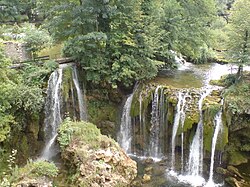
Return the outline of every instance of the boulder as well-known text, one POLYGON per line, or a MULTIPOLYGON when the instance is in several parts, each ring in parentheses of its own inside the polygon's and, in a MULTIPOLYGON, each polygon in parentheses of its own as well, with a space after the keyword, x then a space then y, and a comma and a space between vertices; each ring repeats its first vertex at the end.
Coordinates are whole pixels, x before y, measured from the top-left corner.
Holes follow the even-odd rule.
POLYGON ((68 167, 73 173, 74 176, 77 176, 73 182, 73 186, 74 185, 85 187, 85 186, 92 187, 103 186, 108 187, 119 186, 121 187, 130 185, 137 175, 137 166, 136 162, 131 159, 119 146, 114 140, 105 136, 100 134, 100 130, 94 125, 90 123, 82 122, 73 122, 69 125, 71 129, 75 129, 73 134, 71 134, 71 139, 68 146, 63 150, 62 154, 62 158, 68 167))
POLYGON ((149 183, 147 182, 151 181, 151 175, 145 174, 144 173, 142 180, 143 183, 149 183))

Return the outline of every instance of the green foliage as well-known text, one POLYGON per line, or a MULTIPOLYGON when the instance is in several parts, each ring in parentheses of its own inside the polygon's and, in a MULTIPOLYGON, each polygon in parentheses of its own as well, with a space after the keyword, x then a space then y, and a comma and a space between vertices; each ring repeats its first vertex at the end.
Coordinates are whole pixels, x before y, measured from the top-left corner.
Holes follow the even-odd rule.
POLYGON ((143 26, 141 23, 143 19, 141 10, 140 1, 136 2, 130 0, 125 2, 113 1, 96 1, 84 1, 79 3, 79 1, 74 1, 70 4, 64 1, 48 3, 50 7, 49 26, 48 26, 55 38, 62 40, 67 40, 64 51, 67 56, 72 56, 78 60, 86 71, 86 76, 88 81, 95 83, 111 84, 115 87, 119 85, 131 86, 135 81, 153 77, 157 74, 158 67, 163 63, 150 59, 153 55, 153 51, 148 48, 148 41, 143 31, 143 26), (67 25, 67 29, 62 29, 67 25))
POLYGON ((18 167, 17 167, 15 162, 16 158, 16 154, 17 152, 16 150, 12 150, 11 153, 8 158, 5 162, 7 163, 7 168, 4 170, 2 172, 0 176, 1 177, 0 180, 0 185, 4 187, 10 187, 12 182, 13 182, 13 179, 15 179, 14 175, 16 174, 18 167))
POLYGON ((12 1, 5 0, 1 0, 1 7, 0 18, 0 22, 19 22, 28 21, 33 21, 37 19, 39 14, 36 13, 38 13, 36 9, 36 1, 32 0, 10 0, 12 1))
POLYGON ((250 59, 250 11, 249 13, 250 6, 250 2, 247 0, 237 0, 233 5, 229 19, 228 30, 229 28, 228 37, 229 37, 228 44, 228 48, 227 46, 228 51, 227 54, 230 61, 241 64, 248 63, 250 59))
POLYGON ((27 64, 23 70, 18 71, 9 68, 10 63, 8 59, 4 55, 2 49, 0 45, 0 143, 7 139, 8 136, 14 128, 17 128, 17 124, 20 126, 19 131, 27 124, 23 124, 24 119, 29 115, 35 115, 39 113, 43 107, 44 100, 43 91, 44 82, 49 73, 54 69, 55 65, 54 63, 50 62, 45 63, 43 66, 39 66, 33 62, 27 64))
POLYGON ((66 118, 63 123, 63 124, 60 125, 59 131, 59 135, 58 139, 60 146, 60 147, 63 151, 69 144, 71 140, 71 137, 74 131, 73 127, 71 125, 72 122, 71 121, 69 118, 66 118))
POLYGON ((171 0, 163 3, 163 8, 164 12, 161 16, 162 22, 162 27, 165 31, 162 36, 167 44, 169 49, 179 52, 193 60, 195 62, 203 62, 210 57, 209 52, 210 41, 211 39, 210 28, 209 26, 214 19, 216 12, 214 1, 207 1, 203 0, 198 3, 194 1, 183 1, 171 0))
POLYGON ((247 112, 250 104, 250 99, 249 95, 250 91, 250 87, 249 82, 246 81, 245 83, 244 81, 238 84, 235 84, 229 87, 224 93, 224 98, 226 99, 229 111, 231 111, 232 114, 241 114, 247 112))
POLYGON ((34 161, 29 161, 24 167, 19 169, 19 173, 25 175, 23 176, 34 178, 32 177, 46 176, 50 178, 53 178, 57 176, 58 174, 58 169, 54 163, 52 163, 45 161, 38 161, 32 162, 34 161))
POLYGON ((236 75, 234 74, 228 74, 230 75, 226 75, 221 78, 222 79, 216 80, 211 80, 210 83, 212 85, 216 85, 226 87, 228 87, 232 85, 236 82, 236 75))
POLYGON ((85 121, 78 122, 74 122, 72 121, 68 118, 60 125, 59 132, 58 140, 61 148, 63 150, 69 145, 71 141, 76 140, 80 141, 85 145, 89 147, 94 149, 98 149, 101 145, 100 143, 102 140, 106 140, 106 136, 102 136, 99 129, 94 125, 92 123, 84 122, 85 121))
POLYGON ((90 99, 88 102, 88 114, 90 122, 95 123, 93 124, 98 124, 103 121, 112 121, 112 122, 116 121, 116 119, 118 115, 117 106, 112 103, 108 101, 96 99, 90 99))
POLYGON ((26 44, 26 49, 32 53, 33 57, 37 55, 37 52, 49 45, 50 45, 51 41, 51 39, 49 33, 45 30, 40 28, 36 28, 34 25, 28 24, 23 27, 23 31, 25 35, 23 39, 26 44))
POLYGON ((44 177, 53 178, 57 176, 59 171, 55 164, 54 163, 50 163, 46 161, 35 161, 37 162, 30 161, 23 167, 22 168, 18 168, 15 164, 15 157, 16 151, 12 151, 12 153, 8 161, 9 165, 9 168, 7 172, 5 172, 2 179, 0 179, 0 185, 4 187, 16 186, 20 181, 30 179, 35 179, 40 177, 44 177))

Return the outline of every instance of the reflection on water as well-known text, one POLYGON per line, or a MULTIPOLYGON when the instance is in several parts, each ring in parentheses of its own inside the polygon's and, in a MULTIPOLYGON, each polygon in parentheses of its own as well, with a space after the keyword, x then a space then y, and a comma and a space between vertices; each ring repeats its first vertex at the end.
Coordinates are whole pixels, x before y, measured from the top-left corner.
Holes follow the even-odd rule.
MULTIPOLYGON (((185 64, 181 66, 178 70, 163 70, 160 72, 158 77, 153 80, 152 82, 156 82, 163 85, 169 85, 178 88, 200 88, 204 86, 208 85, 210 80, 217 80, 221 78, 221 76, 229 74, 236 73, 238 69, 236 65, 223 64, 225 65, 215 63, 205 64, 196 65, 188 63, 185 64)), ((250 71, 250 66, 245 66, 244 69, 246 71, 250 71)))

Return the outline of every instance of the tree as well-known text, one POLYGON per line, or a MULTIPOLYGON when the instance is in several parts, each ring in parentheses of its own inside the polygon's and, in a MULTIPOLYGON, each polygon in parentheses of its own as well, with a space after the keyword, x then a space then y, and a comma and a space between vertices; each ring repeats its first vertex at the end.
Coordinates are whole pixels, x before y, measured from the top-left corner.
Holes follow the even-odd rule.
POLYGON ((210 47, 211 36, 210 31, 210 26, 216 15, 215 2, 212 0, 202 0, 198 1, 188 0, 179 0, 181 1, 174 0, 170 0, 163 3, 164 14, 162 14, 162 27, 165 31, 162 36, 164 41, 168 43, 168 49, 181 53, 186 56, 191 60, 195 62, 203 62, 205 54, 203 51, 210 47))
POLYGON ((37 52, 50 45, 51 41, 51 38, 49 34, 45 29, 37 28, 34 25, 30 24, 26 24, 22 29, 25 34, 24 38, 23 39, 26 44, 26 49, 31 52, 33 59, 37 54, 37 52))
POLYGON ((86 73, 87 80, 94 83, 111 84, 115 87, 131 86, 137 80, 141 80, 156 76, 160 63, 151 57, 153 52, 149 47, 147 37, 144 31, 143 18, 141 7, 141 1, 127 0, 129 1, 120 1, 116 0, 110 1, 97 0, 73 1, 57 1, 52 3, 48 15, 48 27, 53 36, 57 39, 66 41, 66 43, 64 51, 66 55, 73 57, 80 63, 86 73))
POLYGON ((0 22, 6 23, 7 22, 14 22, 31 21, 29 22, 35 21, 36 17, 37 17, 36 6, 36 0, 1 0, 0 5, 0 22))
POLYGON ((250 1, 246 0, 237 0, 233 5, 232 9, 231 10, 231 14, 229 18, 229 22, 228 26, 229 30, 228 37, 229 35, 228 45, 228 49, 227 53, 229 58, 232 62, 238 63, 239 66, 237 75, 237 79, 240 79, 242 75, 243 69, 243 65, 249 62, 250 58, 250 11, 249 13, 250 7, 250 1))
POLYGON ((33 67, 32 64, 28 65, 22 70, 16 71, 18 70, 10 69, 9 67, 11 63, 5 56, 3 52, 2 46, 0 44, 0 143, 6 140, 9 135, 14 129, 18 131, 25 127, 27 125, 22 122, 29 116, 35 116, 42 110, 44 102, 43 89, 42 87, 43 85, 44 76, 48 75, 51 71, 50 67, 45 64, 41 67, 37 67, 36 63, 33 67), (41 79, 40 81, 36 79, 41 79))

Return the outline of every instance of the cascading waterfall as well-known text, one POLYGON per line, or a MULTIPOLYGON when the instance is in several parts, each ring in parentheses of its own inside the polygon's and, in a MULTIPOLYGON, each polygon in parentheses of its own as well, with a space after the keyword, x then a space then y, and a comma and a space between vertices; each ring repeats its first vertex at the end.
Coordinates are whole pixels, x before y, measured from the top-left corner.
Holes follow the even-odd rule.
POLYGON ((131 154, 131 150, 132 134, 132 120, 130 114, 131 106, 133 98, 134 93, 130 94, 127 99, 123 108, 121 120, 120 132, 118 138, 118 142, 121 146, 126 152, 126 153, 131 154))
MULTIPOLYGON (((179 92, 178 97, 178 101, 177 105, 176 110, 173 127, 172 132, 172 138, 171 145, 172 149, 171 156, 171 164, 172 170, 174 170, 175 160, 175 144, 177 131, 179 127, 180 123, 183 130, 183 128, 185 120, 185 106, 187 93, 185 93, 179 92)), ((183 164, 183 132, 182 134, 182 155, 181 160, 183 164)))
MULTIPOLYGON (((70 87, 71 91, 71 97, 74 98, 74 93, 73 84, 71 81, 70 85, 71 89, 70 87)), ((76 108, 76 104, 74 99, 72 99, 72 103, 74 110, 76 108)), ((76 120, 76 112, 77 111, 73 110, 73 120, 76 120)))
MULTIPOLYGON (((214 120, 214 124, 215 128, 213 137, 212 141, 211 156, 210 170, 208 184, 207 182, 206 187, 212 186, 210 187, 214 186, 213 177, 214 161, 215 150, 218 136, 219 133, 222 128, 223 123, 222 122, 222 108, 216 115, 214 120)), ((222 103, 223 105, 223 100, 222 103)))
POLYGON ((197 128, 196 132, 191 145, 189 154, 188 171, 188 175, 200 177, 198 176, 202 176, 203 168, 203 123, 202 104, 204 98, 210 94, 211 90, 207 89, 205 93, 202 94, 199 100, 199 104, 200 118, 197 128))
POLYGON ((80 119, 81 120, 87 120, 87 116, 86 105, 84 102, 84 101, 83 97, 84 98, 81 88, 80 90, 79 80, 78 78, 76 66, 74 64, 73 69, 72 76, 73 80, 77 93, 79 107, 80 119))
MULTIPOLYGON (((61 92, 63 87, 62 83, 63 81, 63 72, 64 68, 72 64, 61 64, 58 69, 51 74, 48 82, 47 95, 45 107, 45 129, 44 127, 46 141, 45 143, 45 147, 42 152, 40 158, 46 160, 51 160, 59 152, 58 148, 55 144, 57 133, 58 128, 63 119, 63 112, 68 112, 62 110, 63 104, 63 100, 61 92)), ((76 104, 74 98, 74 94, 73 83, 76 90, 78 100, 78 104, 80 116, 80 120, 86 120, 87 116, 86 107, 83 94, 79 85, 79 80, 77 74, 77 70, 75 64, 72 67, 72 76, 73 84, 71 81, 70 84, 71 94, 73 106, 73 117, 74 121, 76 118, 76 114, 75 110, 76 104)))
MULTIPOLYGON (((139 104, 140 110, 139 115, 140 131, 140 136, 142 140, 142 142, 145 142, 146 140, 146 132, 145 119, 145 115, 143 110, 142 101, 143 103, 142 93, 140 93, 139 98, 139 104)), ((143 149, 141 150, 141 156, 145 156, 145 151, 142 150, 147 148, 144 147, 143 145, 143 149)))
POLYGON ((179 125, 181 112, 181 104, 183 100, 183 94, 180 92, 179 91, 178 97, 178 101, 177 105, 176 110, 174 121, 172 132, 172 146, 171 159, 172 157, 171 162, 172 168, 174 171, 175 155, 175 139, 179 125))
POLYGON ((53 148, 57 135, 57 129, 59 125, 62 121, 61 112, 61 101, 62 103, 61 96, 61 89, 62 83, 63 67, 65 66, 60 66, 59 69, 53 72, 50 77, 48 83, 47 95, 45 107, 45 116, 46 114, 45 123, 46 143, 46 145, 42 153, 41 158, 46 160, 50 160, 51 158, 57 154, 57 152, 54 147, 53 148))
MULTIPOLYGON (((162 87, 158 85, 153 96, 152 106, 151 119, 151 124, 150 135, 149 152, 149 156, 155 158, 159 158, 161 157, 160 143, 159 137, 160 131, 160 113, 161 113, 159 109, 160 109, 159 106, 159 89, 162 87)), ((160 93, 164 93, 162 92, 160 92, 160 93)))
POLYGON ((186 98, 188 97, 188 93, 187 92, 184 96, 183 101, 181 112, 180 120, 182 132, 181 135, 181 166, 182 168, 181 169, 183 174, 184 166, 184 132, 183 132, 185 120, 186 116, 185 111, 186 98))

